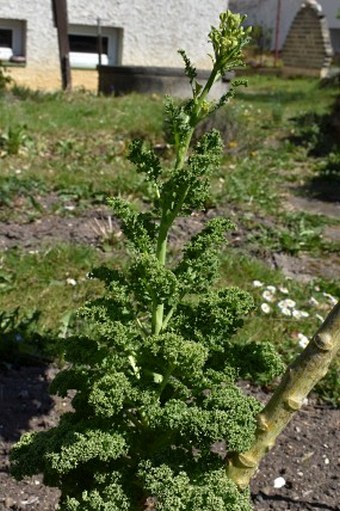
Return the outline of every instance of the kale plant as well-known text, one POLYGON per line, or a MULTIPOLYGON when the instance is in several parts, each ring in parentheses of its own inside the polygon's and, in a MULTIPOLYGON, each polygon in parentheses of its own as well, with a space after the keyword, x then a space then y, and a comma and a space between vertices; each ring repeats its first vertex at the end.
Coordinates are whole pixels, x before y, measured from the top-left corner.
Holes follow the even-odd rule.
POLYGON ((216 283, 219 272, 219 251, 226 241, 226 232, 234 227, 229 220, 222 218, 211 219, 185 246, 179 258, 169 258, 168 238, 176 218, 203 208, 209 196, 210 175, 220 163, 222 145, 218 131, 207 132, 192 146, 191 141, 196 125, 233 97, 236 84, 216 103, 208 99, 209 90, 223 74, 242 64, 242 49, 249 39, 249 29, 242 28, 243 17, 228 11, 220 15, 220 26, 211 29, 209 36, 213 49, 211 74, 205 85, 198 83, 196 70, 185 53, 181 51, 187 76, 192 88, 192 98, 180 104, 168 98, 165 110, 167 126, 171 133, 175 157, 171 166, 166 166, 146 144, 138 140, 131 144, 130 160, 149 182, 153 197, 151 206, 140 209, 122 198, 113 198, 110 203, 125 236, 129 263, 118 269, 109 265, 93 270, 92 276, 106 284, 103 296, 83 306, 77 315, 83 326, 80 334, 65 340, 65 357, 68 363, 51 384, 51 392, 65 397, 71 389, 73 411, 62 415, 59 425, 45 432, 25 434, 12 451, 12 472, 18 478, 43 472, 45 484, 60 487, 60 511, 136 511, 146 509, 164 511, 247 511, 251 509, 248 490, 239 488, 225 470, 226 457, 247 451, 254 442, 256 431, 256 416, 262 408, 257 400, 244 394, 235 384, 240 375, 260 371, 272 378, 282 370, 281 362, 269 344, 237 346, 232 337, 253 307, 251 296, 237 288, 217 288, 216 283))

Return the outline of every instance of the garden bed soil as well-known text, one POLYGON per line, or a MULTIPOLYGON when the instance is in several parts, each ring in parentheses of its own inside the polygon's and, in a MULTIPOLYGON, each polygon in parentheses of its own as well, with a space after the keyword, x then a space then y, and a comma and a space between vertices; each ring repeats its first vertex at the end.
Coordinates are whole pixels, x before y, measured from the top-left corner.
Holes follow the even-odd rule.
MULTIPOLYGON (((59 243, 71 243, 83 245, 88 245, 102 249, 106 237, 112 238, 121 232, 117 220, 111 217, 111 211, 106 207, 90 208, 85 212, 69 216, 63 216, 55 214, 47 214, 29 223, 23 218, 18 221, 0 222, 0 251, 16 248, 31 251, 38 251, 59 243)), ((327 254, 327 258, 320 259, 319 257, 301 253, 296 256, 283 253, 273 253, 269 254, 264 251, 256 250, 247 242, 248 230, 237 221, 237 228, 228 235, 229 246, 246 250, 252 255, 266 261, 271 268, 279 269, 288 277, 304 282, 309 281, 311 277, 318 278, 332 279, 340 276, 340 254, 336 253, 327 254)), ((222 216, 233 219, 237 219, 240 213, 235 209, 230 208, 226 210, 211 209, 206 212, 178 219, 171 237, 172 244, 180 246, 193 235, 199 231, 207 220, 215 216, 222 216)), ((340 201, 331 205, 317 200, 300 201, 293 199, 288 206, 289 210, 302 210, 307 211, 320 213, 335 218, 340 218, 340 201)), ((329 241, 338 242, 340 238, 340 224, 336 224, 326 228, 324 235, 329 241)), ((269 217, 263 218, 253 218, 253 223, 270 225, 274 224, 269 217)), ((48 203, 49 197, 45 198, 48 203)))
MULTIPOLYGON (((339 463, 340 411, 322 404, 312 397, 304 407, 295 417, 279 440, 273 450, 262 463, 261 471, 252 482, 252 497, 255 511, 339 511, 340 479, 339 463), (281 476, 284 485, 280 488, 275 488, 274 481, 281 476)), ((16 367, 12 365, 1 365, 0 373, 0 511, 51 511, 56 509, 59 494, 57 489, 44 487, 40 475, 18 482, 9 475, 9 463, 8 454, 12 445, 19 437, 22 432, 43 430, 55 425, 61 414, 70 407, 67 399, 51 398, 48 393, 48 384, 58 370, 53 366, 16 367)), ((262 390, 246 385, 246 390, 265 402, 269 395, 262 390)))

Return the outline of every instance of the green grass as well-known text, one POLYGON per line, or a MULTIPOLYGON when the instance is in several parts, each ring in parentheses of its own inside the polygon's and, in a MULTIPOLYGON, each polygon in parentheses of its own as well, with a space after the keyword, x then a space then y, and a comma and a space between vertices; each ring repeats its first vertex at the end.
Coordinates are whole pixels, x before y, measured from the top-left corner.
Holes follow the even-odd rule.
MULTIPOLYGON (((0 161, 0 204, 10 204, 15 196, 25 196, 34 195, 39 202, 39 196, 55 191, 62 196, 67 194, 78 201, 95 202, 104 201, 107 196, 119 193, 139 193, 142 197, 146 192, 146 187, 137 176, 131 173, 131 168, 126 159, 129 142, 136 137, 142 137, 155 144, 163 141, 162 128, 162 100, 158 96, 141 98, 134 94, 121 98, 105 98, 86 93, 76 93, 71 95, 49 94, 45 96, 40 93, 22 100, 10 94, 0 101, 0 153, 3 157, 0 161), (4 141, 1 148, 1 133, 6 138, 9 131, 13 133, 11 145, 4 141), (16 151, 8 149, 18 143, 16 151)), ((14 213, 9 207, 6 213, 10 219, 14 213)))
POLYGON ((305 111, 312 111, 317 114, 322 113, 330 106, 336 95, 336 87, 320 89, 319 82, 317 79, 294 78, 284 80, 280 77, 270 76, 253 75, 248 78, 248 88, 238 94, 238 100, 251 104, 252 111, 258 112, 258 108, 271 115, 275 109, 282 108, 283 119, 298 115, 305 111))
POLYGON ((34 311, 40 311, 41 315, 39 323, 39 328, 41 332, 59 328, 62 316, 68 311, 74 310, 86 300, 93 296, 99 288, 97 283, 87 278, 87 273, 101 260, 100 253, 89 247, 66 245, 61 245, 51 248, 46 247, 40 251, 27 252, 16 250, 8 250, 3 254, 2 259, 0 277, 0 296, 1 310, 9 312, 19 306, 22 318, 34 311))
POLYGON ((162 99, 157 96, 145 96, 142 101, 138 95, 132 94, 121 98, 107 97, 99 97, 91 93, 78 93, 69 94, 39 94, 38 99, 33 96, 23 100, 12 94, 7 95, 1 103, 0 108, 0 129, 12 125, 25 125, 30 135, 53 136, 55 141, 64 140, 72 133, 80 133, 89 135, 93 138, 99 138, 94 133, 108 130, 113 135, 118 133, 124 138, 127 134, 157 136, 162 123, 161 108, 162 99))
MULTIPOLYGON (((297 334, 311 335, 320 323, 316 315, 324 316, 330 306, 324 293, 340 296, 340 281, 313 279, 307 284, 286 280, 284 276, 250 254, 262 255, 268 259, 273 252, 294 255, 307 254, 320 264, 339 249, 339 243, 324 240, 323 233, 327 226, 339 224, 336 218, 287 209, 287 197, 291 194, 308 193, 308 184, 325 160, 312 154, 313 137, 308 132, 305 119, 322 117, 327 113, 338 90, 334 88, 319 89, 317 80, 309 79, 284 80, 276 77, 250 76, 248 87, 240 90, 235 100, 202 129, 215 126, 221 130, 226 147, 222 165, 213 177, 213 197, 207 207, 218 207, 232 217, 243 233, 243 247, 241 251, 229 250, 223 255, 221 281, 247 289, 254 295, 257 307, 240 336, 260 340, 269 337, 279 348, 286 361, 299 351, 297 334), (267 315, 261 309, 263 289, 268 285, 286 287, 298 310, 305 310, 310 314, 308 318, 297 319, 283 316, 276 304, 267 315), (315 309, 308 303, 312 296, 320 303, 315 309), (253 280, 263 281, 263 288, 253 288, 253 280)), ((0 221, 26 223, 52 215, 81 215, 90 208, 104 204, 108 196, 120 194, 147 201, 150 191, 127 161, 128 145, 133 138, 140 137, 159 149, 166 160, 172 157, 162 125, 162 98, 155 96, 98 97, 90 93, 48 94, 18 88, 0 97, 0 221), (46 205, 46 200, 51 193, 54 198, 53 205, 46 205), (72 204, 75 209, 65 210, 65 204, 72 204)), ((87 279, 86 274, 94 266, 107 257, 107 253, 94 248, 74 245, 40 247, 38 253, 29 253, 24 250, 7 250, 2 253, 0 272, 0 308, 7 317, 3 322, 8 330, 12 313, 14 328, 37 311, 38 315, 30 322, 39 334, 58 336, 66 316, 99 291, 98 283, 87 279)), ((326 399, 336 401, 334 369, 319 390, 326 399)), ((121 260, 120 248, 114 241, 113 253, 114 265, 121 260)), ((103 240, 105 250, 111 250, 110 240, 103 240)))

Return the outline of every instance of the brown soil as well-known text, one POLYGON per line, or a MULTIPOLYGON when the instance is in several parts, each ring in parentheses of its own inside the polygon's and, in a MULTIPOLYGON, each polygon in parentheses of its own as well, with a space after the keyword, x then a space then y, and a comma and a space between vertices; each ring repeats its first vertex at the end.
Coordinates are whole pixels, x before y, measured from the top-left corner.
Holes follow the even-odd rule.
MULTIPOLYGON (((112 218, 112 227, 109 227, 110 209, 102 208, 88 208, 86 212, 77 214, 73 216, 61 216, 57 214, 48 213, 36 220, 28 222, 24 216, 16 221, 0 222, 0 251, 12 248, 19 248, 29 250, 38 250, 45 246, 50 246, 56 243, 76 243, 90 245, 101 248, 106 235, 111 236, 110 229, 115 233, 119 233, 119 226, 116 220, 112 218)), ((230 246, 245 249, 256 257, 262 258, 273 268, 280 268, 285 276, 302 281, 309 281, 311 277, 323 277, 327 279, 339 278, 340 274, 340 253, 329 254, 325 260, 302 253, 297 256, 292 256, 282 253, 269 254, 254 252, 252 247, 247 242, 248 231, 239 223, 236 231, 230 232, 230 246)), ((180 245, 191 236, 199 231, 206 220, 214 216, 219 215, 233 219, 238 217, 238 212, 230 208, 226 210, 218 210, 212 209, 205 213, 179 219, 176 224, 171 242, 180 245)), ((340 218, 340 202, 330 204, 321 201, 308 199, 304 200, 294 197, 287 205, 287 210, 302 210, 327 215, 334 218, 340 218)), ((329 241, 338 242, 340 238, 340 224, 326 227, 324 235, 329 241)), ((253 220, 260 224, 274 226, 269 217, 264 218, 259 217, 253 220)), ((38 199, 43 203, 55 200, 53 195, 38 199)), ((69 206, 74 207, 73 213, 77 213, 76 206, 70 202, 69 206)))
MULTIPOLYGON (((334 511, 339 510, 339 496, 340 492, 339 477, 339 462, 338 449, 340 437, 339 423, 340 419, 340 411, 318 403, 315 399, 311 398, 306 406, 295 418, 280 439, 277 445, 264 461, 260 472, 254 480, 252 486, 252 497, 256 511, 314 511, 321 510, 334 511), (279 489, 274 488, 274 480, 279 477, 284 477, 285 485, 279 489)), ((0 405, 1 409, 0 430, 0 511, 51 511, 56 509, 58 498, 58 490, 44 486, 40 475, 17 483, 9 474, 8 452, 23 431, 42 430, 55 425, 59 417, 68 407, 67 399, 56 398, 52 399, 48 394, 48 383, 56 373, 55 367, 25 367, 3 366, 0 369, 0 405)), ((264 392, 248 386, 248 391, 255 394, 264 402, 268 397, 264 392)))

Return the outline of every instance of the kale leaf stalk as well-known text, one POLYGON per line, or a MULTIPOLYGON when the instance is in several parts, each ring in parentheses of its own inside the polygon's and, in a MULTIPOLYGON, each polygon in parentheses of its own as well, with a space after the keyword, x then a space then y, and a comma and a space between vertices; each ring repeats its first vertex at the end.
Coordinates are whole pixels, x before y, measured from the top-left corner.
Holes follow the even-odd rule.
POLYGON ((236 454, 230 457, 227 469, 227 475, 242 489, 246 488, 258 468, 260 462, 267 452, 273 447, 278 436, 285 428, 297 411, 302 407, 304 400, 317 383, 326 375, 330 365, 340 348, 340 301, 334 307, 311 341, 302 353, 289 366, 275 392, 263 410, 258 416, 258 427, 252 447, 246 452, 236 454))

